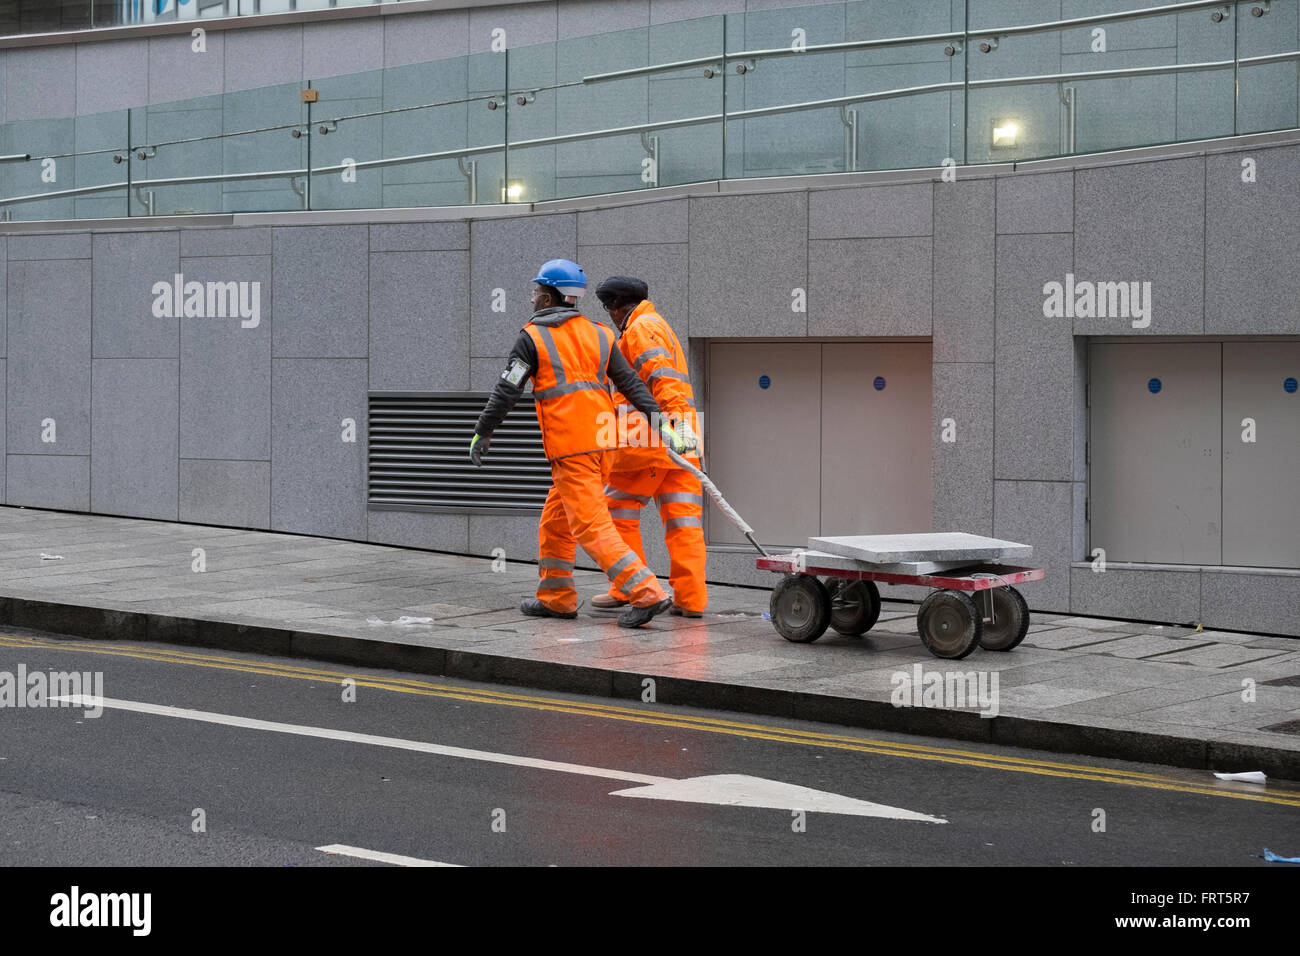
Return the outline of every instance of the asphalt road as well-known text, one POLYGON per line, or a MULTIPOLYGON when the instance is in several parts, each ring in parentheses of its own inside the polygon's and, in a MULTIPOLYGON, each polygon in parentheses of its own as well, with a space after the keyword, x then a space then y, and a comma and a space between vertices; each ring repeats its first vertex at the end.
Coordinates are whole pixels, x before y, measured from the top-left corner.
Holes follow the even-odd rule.
POLYGON ((91 717, 83 706, 0 708, 0 865, 385 865, 421 862, 468 866, 625 865, 847 865, 1260 866, 1263 848, 1300 856, 1300 788, 1286 784, 1225 784, 1208 773, 975 745, 636 702, 624 703, 236 653, 74 640, 12 629, 0 637, 0 673, 72 671, 102 674, 103 713, 91 717), (840 797, 849 801, 837 809, 814 809, 840 797), (770 806, 727 805, 740 797, 770 806))

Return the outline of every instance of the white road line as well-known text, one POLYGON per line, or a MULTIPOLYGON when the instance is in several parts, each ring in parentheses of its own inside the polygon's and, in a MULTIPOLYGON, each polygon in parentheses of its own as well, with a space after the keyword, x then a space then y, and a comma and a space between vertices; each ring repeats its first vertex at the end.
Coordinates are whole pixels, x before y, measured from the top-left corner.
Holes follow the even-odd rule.
POLYGON ((427 860, 339 844, 317 847, 316 850, 333 855, 341 855, 408 867, 461 867, 456 864, 427 860))
POLYGON ((77 706, 91 706, 198 721, 246 729, 259 730, 420 752, 437 755, 639 783, 644 786, 612 792, 618 796, 725 805, 788 809, 943 823, 943 818, 755 777, 731 774, 695 777, 682 780, 547 760, 332 729, 276 722, 132 701, 76 695, 50 697, 77 706))
POLYGON ((260 730, 421 752, 451 757, 619 780, 649 785, 674 782, 669 778, 499 753, 461 748, 418 741, 278 722, 109 698, 91 698, 80 694, 49 698, 69 701, 75 706, 88 706, 93 703, 111 709, 185 719, 248 729, 260 730))

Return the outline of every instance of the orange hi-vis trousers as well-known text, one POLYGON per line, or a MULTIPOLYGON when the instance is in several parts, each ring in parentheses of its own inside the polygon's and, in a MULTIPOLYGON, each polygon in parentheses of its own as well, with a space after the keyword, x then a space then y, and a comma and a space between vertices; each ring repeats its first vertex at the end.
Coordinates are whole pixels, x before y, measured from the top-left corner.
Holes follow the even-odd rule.
POLYGON ((564 613, 578 610, 579 600, 572 575, 577 543, 604 570, 612 585, 627 595, 634 606, 643 607, 665 600, 666 596, 642 557, 629 548, 615 527, 605 503, 602 476, 602 451, 595 451, 551 460, 553 484, 548 494, 539 523, 539 579, 537 598, 550 609, 564 613))
MULTIPOLYGON (((605 500, 615 525, 627 546, 633 549, 641 560, 645 561, 639 521, 641 510, 654 497, 665 529, 665 542, 670 556, 670 583, 675 603, 686 610, 703 612, 707 606, 706 551, 702 526, 703 490, 698 479, 685 470, 676 467, 643 469, 633 472, 611 472, 606 475, 605 500)), ((609 594, 625 601, 629 597, 612 583, 609 594)))

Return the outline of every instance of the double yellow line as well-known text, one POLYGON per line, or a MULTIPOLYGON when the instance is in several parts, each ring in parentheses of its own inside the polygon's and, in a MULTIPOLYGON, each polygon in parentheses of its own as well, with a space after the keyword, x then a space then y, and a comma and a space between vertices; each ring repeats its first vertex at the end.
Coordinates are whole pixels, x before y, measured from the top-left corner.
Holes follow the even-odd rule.
POLYGON ((628 707, 454 686, 419 680, 365 676, 313 666, 256 662, 214 654, 96 642, 56 641, 0 634, 0 646, 88 653, 257 674, 283 678, 338 683, 350 677, 358 687, 487 704, 602 718, 777 742, 975 767, 1300 807, 1300 793, 1274 790, 1241 791, 1220 785, 1194 783, 1172 777, 1132 771, 904 743, 683 714, 650 706, 628 707))

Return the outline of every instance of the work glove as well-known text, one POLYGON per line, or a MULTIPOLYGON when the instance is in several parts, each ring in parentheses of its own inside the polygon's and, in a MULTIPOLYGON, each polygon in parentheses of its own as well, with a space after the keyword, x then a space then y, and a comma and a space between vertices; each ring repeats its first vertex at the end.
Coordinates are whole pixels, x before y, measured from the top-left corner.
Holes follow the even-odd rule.
POLYGON ((660 433, 668 447, 672 449, 677 455, 686 455, 698 449, 699 445, 699 439, 684 419, 677 423, 675 428, 671 423, 664 421, 660 426, 660 433))
POLYGON ((470 449, 470 460, 473 465, 481 467, 482 456, 490 449, 490 436, 482 436, 475 434, 471 442, 470 449))
POLYGON ((700 445, 700 441, 699 437, 685 418, 678 422, 676 431, 678 436, 685 444, 687 453, 695 453, 699 451, 700 445))

